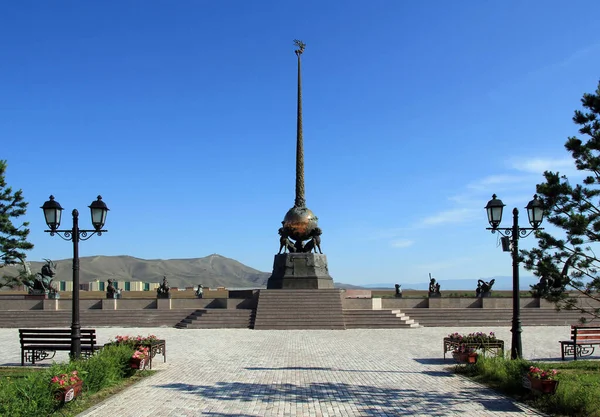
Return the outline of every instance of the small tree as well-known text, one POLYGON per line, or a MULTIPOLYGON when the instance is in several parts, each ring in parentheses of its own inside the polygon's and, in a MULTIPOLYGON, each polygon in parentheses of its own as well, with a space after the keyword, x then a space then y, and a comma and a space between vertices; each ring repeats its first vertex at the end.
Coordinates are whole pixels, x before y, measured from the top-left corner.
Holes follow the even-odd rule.
POLYGON ((521 251, 525 262, 525 268, 532 271, 541 278, 540 283, 534 287, 535 293, 555 303, 558 309, 575 309, 583 312, 582 323, 600 316, 600 277, 597 272, 600 262, 598 247, 600 240, 600 202, 598 198, 600 194, 600 82, 595 94, 584 94, 581 100, 584 110, 576 110, 573 120, 579 126, 579 133, 585 138, 569 137, 564 147, 572 154, 576 168, 586 174, 581 184, 572 185, 566 176, 555 172, 544 171, 545 182, 537 185, 537 191, 545 207, 548 223, 560 229, 556 236, 544 231, 535 232, 538 238, 538 247, 528 251, 521 251), (569 289, 588 298, 590 302, 585 305, 569 295, 569 289))
POLYGON ((5 179, 5 173, 7 165, 6 160, 0 160, 0 268, 9 265, 19 263, 23 264, 25 272, 26 251, 33 249, 33 244, 27 241, 27 237, 31 231, 26 227, 30 224, 26 221, 16 227, 11 219, 15 219, 25 214, 28 203, 23 200, 22 189, 13 193, 12 188, 7 186, 5 179))

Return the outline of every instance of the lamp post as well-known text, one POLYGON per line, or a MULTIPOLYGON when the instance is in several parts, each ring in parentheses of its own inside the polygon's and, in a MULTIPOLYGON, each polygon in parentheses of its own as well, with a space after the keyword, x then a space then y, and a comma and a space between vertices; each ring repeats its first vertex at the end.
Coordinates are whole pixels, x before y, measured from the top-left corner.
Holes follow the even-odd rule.
POLYGON ((81 230, 78 226, 78 219, 79 213, 77 209, 72 210, 73 222, 72 230, 58 230, 61 220, 61 213, 63 209, 58 202, 54 200, 54 196, 51 195, 49 200, 45 202, 41 208, 43 209, 46 222, 50 230, 44 230, 52 236, 56 234, 64 240, 73 241, 73 285, 72 308, 71 343, 71 349, 70 354, 72 359, 79 359, 81 355, 81 329, 79 315, 79 253, 78 244, 80 240, 87 240, 95 234, 100 235, 107 230, 102 229, 105 222, 108 209, 101 196, 98 196, 96 201, 94 201, 89 205, 94 230, 81 230))
POLYGON ((519 227, 518 222, 518 208, 513 208, 513 224, 511 228, 499 228, 502 217, 503 208, 505 205, 494 194, 485 207, 489 222, 492 227, 487 229, 493 233, 497 232, 510 240, 511 246, 513 273, 513 312, 511 332, 512 332, 511 355, 511 359, 522 358, 522 352, 520 306, 519 269, 520 259, 518 249, 518 241, 520 237, 524 238, 530 235, 533 231, 542 230, 539 226, 542 222, 543 218, 543 206, 537 195, 526 206, 529 221, 532 227, 528 228, 519 227))

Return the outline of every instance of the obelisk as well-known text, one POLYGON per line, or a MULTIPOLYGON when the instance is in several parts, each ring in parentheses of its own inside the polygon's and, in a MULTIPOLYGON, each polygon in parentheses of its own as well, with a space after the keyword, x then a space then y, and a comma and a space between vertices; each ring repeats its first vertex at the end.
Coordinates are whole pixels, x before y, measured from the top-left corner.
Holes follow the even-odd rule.
POLYGON ((320 244, 320 236, 322 232, 318 225, 318 219, 312 211, 306 207, 304 176, 304 153, 302 123, 302 93, 301 70, 301 58, 306 46, 301 40, 295 40, 298 70, 297 93, 296 172, 295 200, 294 205, 286 214, 279 230, 280 238, 280 246, 279 253, 275 255, 272 276, 268 279, 267 289, 317 289, 334 288, 333 281, 328 272, 326 255, 322 254, 320 244))

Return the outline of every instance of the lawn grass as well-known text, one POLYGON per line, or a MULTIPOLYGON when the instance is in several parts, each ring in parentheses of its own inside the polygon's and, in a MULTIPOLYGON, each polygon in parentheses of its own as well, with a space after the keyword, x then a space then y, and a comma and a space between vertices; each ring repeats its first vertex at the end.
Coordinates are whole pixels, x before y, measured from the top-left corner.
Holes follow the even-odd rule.
POLYGON ((23 378, 32 373, 37 372, 43 371, 43 368, 19 367, 0 367, 0 379, 5 378, 9 378, 14 379, 23 378))
MULTIPOLYGON (((85 390, 85 385, 83 393, 74 400, 57 409, 51 416, 73 417, 121 391, 147 377, 152 375, 158 371, 145 370, 137 372, 130 377, 120 381, 114 385, 94 393, 90 393, 85 390)), ((0 367, 0 380, 10 379, 14 381, 19 379, 23 379, 30 375, 41 372, 47 371, 48 368, 34 367, 0 367)))
POLYGON ((480 356, 478 362, 471 366, 456 366, 455 371, 491 388, 495 389, 545 413, 555 416, 590 417, 600 417, 600 360, 581 360, 557 363, 539 362, 533 362, 522 360, 512 360, 500 357, 491 357, 485 358, 480 356), (556 369, 559 373, 557 377, 559 384, 555 394, 541 394, 523 387, 523 376, 531 365, 547 370, 556 369))

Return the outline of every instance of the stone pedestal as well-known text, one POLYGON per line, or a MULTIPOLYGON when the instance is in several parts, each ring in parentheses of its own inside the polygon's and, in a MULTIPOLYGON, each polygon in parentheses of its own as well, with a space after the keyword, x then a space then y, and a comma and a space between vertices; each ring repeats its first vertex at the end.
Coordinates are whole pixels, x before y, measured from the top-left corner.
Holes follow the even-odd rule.
POLYGON ((273 272, 267 283, 267 289, 334 289, 333 280, 328 271, 326 255, 313 253, 286 253, 275 255, 274 260, 273 272))
POLYGON ((163 298, 157 297, 157 309, 164 310, 170 310, 171 308, 171 298, 163 298))

